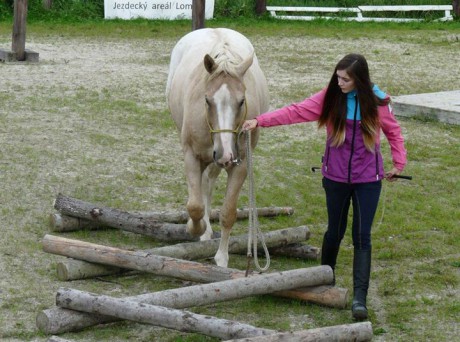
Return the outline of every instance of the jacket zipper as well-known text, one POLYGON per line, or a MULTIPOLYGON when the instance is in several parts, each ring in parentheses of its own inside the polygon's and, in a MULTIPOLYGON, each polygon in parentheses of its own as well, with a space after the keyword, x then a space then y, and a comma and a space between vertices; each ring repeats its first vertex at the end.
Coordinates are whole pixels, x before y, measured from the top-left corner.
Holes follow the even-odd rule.
POLYGON ((378 155, 377 151, 375 151, 376 159, 376 179, 378 182, 379 178, 379 166, 378 155))
POLYGON ((351 145, 351 149, 349 162, 348 167, 348 183, 351 183, 352 160, 352 159, 354 151, 354 147, 356 131, 357 117, 358 102, 358 98, 356 94, 355 101, 354 119, 353 126, 353 131, 351 145))

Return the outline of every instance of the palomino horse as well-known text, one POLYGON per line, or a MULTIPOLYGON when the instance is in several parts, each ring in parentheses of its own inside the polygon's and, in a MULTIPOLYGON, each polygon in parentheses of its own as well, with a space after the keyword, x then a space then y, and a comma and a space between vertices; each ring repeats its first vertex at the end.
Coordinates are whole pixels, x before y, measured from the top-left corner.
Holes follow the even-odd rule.
MULTIPOLYGON (((240 191, 247 174, 246 164, 240 162, 245 156, 245 137, 238 134, 244 121, 268 110, 268 89, 265 77, 259 66, 253 47, 248 39, 236 31, 220 28, 218 29, 202 29, 194 31, 181 38, 172 51, 166 93, 169 109, 180 133, 180 137, 184 158, 189 197, 187 207, 190 218, 187 224, 187 231, 203 240, 210 239, 213 233, 209 219, 213 187, 222 169, 227 173, 227 185, 224 201, 220 213, 220 222, 222 229, 220 245, 214 258, 217 265, 227 267, 228 263, 228 247, 230 232, 236 219, 237 202, 240 191)), ((259 133, 255 131, 251 136, 251 147, 255 147, 259 133)))

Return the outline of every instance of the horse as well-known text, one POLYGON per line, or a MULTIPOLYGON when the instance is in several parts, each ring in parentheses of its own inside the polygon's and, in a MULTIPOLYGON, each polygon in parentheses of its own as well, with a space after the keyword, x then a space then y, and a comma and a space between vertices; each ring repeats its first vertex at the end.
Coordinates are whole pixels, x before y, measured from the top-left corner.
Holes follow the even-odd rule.
MULTIPOLYGON (((228 267, 228 248, 230 232, 237 218, 237 203, 240 191, 247 175, 246 163, 241 162, 245 159, 246 136, 240 133, 243 122, 268 110, 269 102, 267 81, 260 67, 252 44, 245 36, 236 31, 223 28, 206 28, 190 32, 182 37, 172 49, 166 88, 166 97, 170 112, 179 132, 188 191, 187 209, 189 217, 186 227, 188 233, 194 236, 200 236, 200 240, 212 239, 213 232, 209 218, 215 181, 223 169, 227 172, 227 181, 225 195, 220 212, 221 237, 218 250, 213 258, 218 266, 228 267)), ((254 150, 260 133, 255 129, 251 135, 250 148, 254 150)))

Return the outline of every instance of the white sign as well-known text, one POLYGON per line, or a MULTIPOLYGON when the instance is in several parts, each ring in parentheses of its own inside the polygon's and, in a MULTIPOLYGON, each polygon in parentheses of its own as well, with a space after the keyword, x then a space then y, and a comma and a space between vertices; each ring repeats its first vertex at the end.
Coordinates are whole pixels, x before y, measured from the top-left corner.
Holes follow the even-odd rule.
MULTIPOLYGON (((157 0, 104 0, 105 18, 110 19, 118 18, 123 19, 143 18, 150 19, 168 19, 172 20, 177 19, 192 19, 192 0, 179 0, 175 1, 157 0)), ((214 8, 214 0, 205 0, 205 18, 210 20, 213 16, 214 8)))

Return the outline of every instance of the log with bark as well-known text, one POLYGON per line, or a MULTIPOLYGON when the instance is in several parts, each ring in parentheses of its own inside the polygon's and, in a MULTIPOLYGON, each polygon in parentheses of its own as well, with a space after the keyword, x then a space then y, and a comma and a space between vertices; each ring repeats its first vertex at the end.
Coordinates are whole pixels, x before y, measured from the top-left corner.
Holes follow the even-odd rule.
POLYGON ((371 341, 373 336, 372 326, 371 322, 361 322, 357 323, 347 324, 305 330, 293 332, 276 333, 271 335, 260 337, 253 337, 238 339, 227 340, 226 342, 308 342, 328 342, 332 341, 351 342, 360 342, 371 341))
MULTIPOLYGON (((82 218, 70 216, 60 213, 55 213, 50 215, 50 225, 53 232, 66 232, 84 229, 94 229, 105 228, 101 223, 102 222, 89 220, 82 218)), ((158 222, 177 223, 186 223, 189 217, 188 213, 185 211, 153 211, 149 212, 131 212, 128 214, 138 217, 142 217, 158 221, 158 222)), ((292 207, 263 207, 261 208, 257 208, 257 215, 260 217, 272 217, 284 215, 292 215, 294 211, 292 207)), ((237 220, 247 219, 250 211, 246 208, 239 208, 237 211, 237 220)), ((210 216, 210 221, 215 222, 219 220, 220 209, 212 209, 210 216)))
POLYGON ((186 230, 186 225, 160 222, 152 219, 133 215, 127 212, 111 208, 99 206, 86 202, 75 199, 59 194, 56 199, 54 204, 54 208, 63 214, 69 216, 92 221, 97 222, 101 225, 119 229, 152 237, 160 241, 188 241, 199 238, 190 235, 186 230))
MULTIPOLYGON (((324 281, 328 274, 321 268, 325 266, 314 267, 264 274, 224 281, 169 290, 124 298, 128 301, 159 305, 167 307, 179 309, 196 306, 200 306, 247 297, 253 295, 267 294, 277 291, 293 289, 324 281)), ((114 318, 86 315, 83 319, 81 313, 70 314, 68 310, 58 309, 50 309, 37 316, 37 325, 42 331, 50 333, 60 333, 60 324, 64 321, 68 329, 71 321, 75 329, 82 329, 87 321, 96 324, 112 322, 114 318)), ((59 289, 56 296, 56 303, 59 307, 82 311, 81 306, 88 307, 104 303, 104 296, 88 296, 82 301, 82 292, 70 289, 59 289)))
POLYGON ((112 317, 144 323, 185 332, 197 332, 205 335, 222 339, 237 338, 241 338, 253 336, 262 336, 275 333, 276 331, 268 329, 258 328, 251 325, 210 316, 205 316, 188 311, 184 311, 167 307, 111 297, 109 296, 101 296, 81 291, 73 290, 61 290, 61 294, 57 295, 57 302, 61 305, 75 309, 82 312, 102 314, 112 317))
MULTIPOLYGON (((209 240, 178 244, 150 249, 140 251, 142 252, 188 260, 195 260, 214 256, 218 249, 220 239, 209 240)), ((84 261, 66 261, 58 263, 57 271, 59 280, 73 280, 119 273, 122 270, 112 267, 96 266, 84 261)), ((267 247, 281 247, 307 240, 310 236, 310 232, 307 226, 296 227, 268 232, 264 234, 264 239, 267 247)), ((46 235, 42 242, 45 251, 56 254, 62 254, 62 250, 66 248, 66 244, 65 240, 57 239, 51 235, 46 235), (64 245, 60 245, 63 241, 64 245)), ((230 237, 229 248, 229 253, 240 254, 247 253, 247 247, 248 235, 230 237)))

